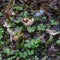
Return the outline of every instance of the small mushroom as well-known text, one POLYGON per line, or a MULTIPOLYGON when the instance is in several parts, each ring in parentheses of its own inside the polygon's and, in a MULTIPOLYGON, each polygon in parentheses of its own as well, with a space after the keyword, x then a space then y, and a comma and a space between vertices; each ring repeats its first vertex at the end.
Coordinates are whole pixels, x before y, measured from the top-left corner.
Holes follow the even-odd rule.
POLYGON ((8 28, 10 27, 10 23, 9 25, 6 21, 3 26, 7 28, 8 28))
POLYGON ((47 33, 49 33, 50 37, 48 41, 53 41, 53 37, 58 34, 60 34, 60 32, 56 32, 55 30, 46 29, 47 33))
POLYGON ((48 33, 53 36, 59 34, 60 34, 60 32, 56 32, 55 30, 46 29, 47 33, 48 33))
POLYGON ((15 35, 14 35, 12 39, 16 41, 17 40, 19 39, 19 36, 15 35))
POLYGON ((30 19, 28 18, 24 18, 22 21, 23 24, 27 27, 31 26, 34 22, 34 18, 30 19))
POLYGON ((21 31, 19 31, 21 30, 16 28, 13 30, 9 28, 7 28, 7 30, 10 35, 10 41, 15 40, 15 41, 22 37, 23 37, 23 34, 25 34, 21 31))

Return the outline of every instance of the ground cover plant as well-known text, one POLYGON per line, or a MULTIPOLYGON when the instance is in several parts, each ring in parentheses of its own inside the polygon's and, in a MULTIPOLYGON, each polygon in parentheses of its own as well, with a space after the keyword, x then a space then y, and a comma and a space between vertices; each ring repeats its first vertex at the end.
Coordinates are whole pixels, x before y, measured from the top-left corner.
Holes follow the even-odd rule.
POLYGON ((60 1, 58 0, 0 0, 0 60, 60 60, 60 1))

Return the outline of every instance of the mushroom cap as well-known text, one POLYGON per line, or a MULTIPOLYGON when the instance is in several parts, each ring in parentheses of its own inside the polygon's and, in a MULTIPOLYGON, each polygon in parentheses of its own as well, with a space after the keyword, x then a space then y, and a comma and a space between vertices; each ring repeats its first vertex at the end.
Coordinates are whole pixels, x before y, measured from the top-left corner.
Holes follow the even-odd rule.
POLYGON ((31 26, 33 23, 34 22, 34 18, 30 19, 28 18, 24 18, 22 21, 23 24, 27 27, 27 26, 31 26))
POLYGON ((56 34, 60 34, 60 32, 56 32, 55 30, 46 29, 47 33, 48 33, 53 36, 58 35, 56 34))

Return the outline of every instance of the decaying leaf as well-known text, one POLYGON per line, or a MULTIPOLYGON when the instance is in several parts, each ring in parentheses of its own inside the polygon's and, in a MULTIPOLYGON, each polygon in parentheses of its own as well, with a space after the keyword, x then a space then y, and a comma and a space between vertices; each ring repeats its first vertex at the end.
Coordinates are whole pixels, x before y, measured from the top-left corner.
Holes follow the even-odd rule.
POLYGON ((22 22, 26 27, 31 26, 34 22, 34 18, 30 19, 28 18, 24 18, 22 21, 22 22))

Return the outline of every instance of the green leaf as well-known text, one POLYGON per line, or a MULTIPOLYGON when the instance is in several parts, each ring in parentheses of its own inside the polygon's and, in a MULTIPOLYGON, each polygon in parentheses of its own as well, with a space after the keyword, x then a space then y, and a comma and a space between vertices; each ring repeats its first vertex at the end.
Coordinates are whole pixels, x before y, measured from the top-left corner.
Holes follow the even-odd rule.
POLYGON ((59 24, 57 20, 56 22, 53 18, 50 22, 51 22, 51 25, 58 25, 59 24))
POLYGON ((27 28, 28 32, 31 32, 29 33, 34 32, 35 32, 36 28, 34 25, 33 27, 29 27, 27 28))
POLYGON ((29 14, 26 10, 23 15, 24 18, 26 18, 30 15, 29 14))
POLYGON ((7 55, 11 55, 15 52, 9 48, 5 48, 7 47, 3 48, 3 52, 7 54, 7 55))
POLYGON ((3 52, 7 54, 8 55, 10 55, 10 49, 8 48, 3 48, 3 52))
POLYGON ((12 56, 12 57, 7 58, 7 60, 14 60, 12 59, 16 58, 16 56, 12 56))
POLYGON ((4 42, 0 40, 0 45, 1 47, 4 43, 4 42))
POLYGON ((23 6, 15 6, 13 9, 21 11, 22 9, 23 11, 23 6))
POLYGON ((42 19, 47 19, 46 16, 43 16, 42 19))
POLYGON ((18 18, 16 21, 16 23, 20 23, 22 19, 23 18, 18 18))
POLYGON ((4 31, 2 30, 4 29, 0 28, 0 40, 3 36, 2 35, 4 31))
POLYGON ((0 53, 0 60, 2 60, 2 55, 0 53))
POLYGON ((58 40, 56 41, 57 45, 60 45, 60 40, 58 40))
POLYGON ((1 11, 0 14, 0 16, 3 16, 4 15, 1 11))
POLYGON ((45 25, 41 24, 36 28, 40 31, 45 31, 46 27, 45 25))

